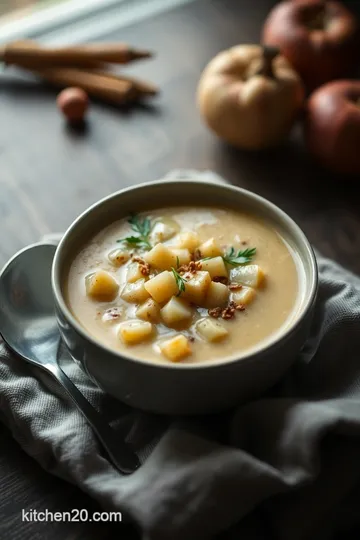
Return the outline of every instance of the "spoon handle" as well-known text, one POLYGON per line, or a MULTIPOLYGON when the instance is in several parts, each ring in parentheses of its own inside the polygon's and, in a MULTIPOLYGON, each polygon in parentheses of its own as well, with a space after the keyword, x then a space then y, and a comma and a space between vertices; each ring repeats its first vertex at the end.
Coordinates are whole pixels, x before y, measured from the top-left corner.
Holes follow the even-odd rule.
POLYGON ((45 367, 61 385, 66 391, 69 396, 77 406, 79 410, 90 424, 107 452, 113 464, 118 470, 124 474, 129 474, 135 471, 140 465, 137 455, 125 441, 118 438, 116 434, 92 405, 88 401, 58 365, 47 364, 45 367))

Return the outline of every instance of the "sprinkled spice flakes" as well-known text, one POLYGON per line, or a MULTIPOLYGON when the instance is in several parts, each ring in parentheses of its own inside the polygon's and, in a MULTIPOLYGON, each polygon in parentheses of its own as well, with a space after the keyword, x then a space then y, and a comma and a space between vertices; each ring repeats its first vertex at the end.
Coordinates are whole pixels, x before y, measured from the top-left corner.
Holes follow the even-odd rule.
POLYGON ((216 307, 208 310, 209 317, 210 316, 214 318, 220 318, 220 317, 225 320, 229 320, 235 317, 236 311, 245 311, 245 306, 241 304, 238 305, 234 302, 232 300, 226 308, 216 307))
POLYGON ((141 257, 132 255, 132 260, 133 262, 137 262, 139 265, 140 273, 144 276, 149 276, 150 274, 150 265, 144 261, 141 257))

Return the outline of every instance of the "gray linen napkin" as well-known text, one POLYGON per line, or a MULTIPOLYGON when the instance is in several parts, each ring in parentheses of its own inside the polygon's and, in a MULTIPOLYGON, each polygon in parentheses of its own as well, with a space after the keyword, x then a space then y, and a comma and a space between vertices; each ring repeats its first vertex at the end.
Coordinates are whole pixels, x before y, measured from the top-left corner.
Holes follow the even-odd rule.
MULTIPOLYGON (((53 380, 21 361, 0 345, 0 416, 19 443, 44 469, 77 485, 101 504, 105 510, 120 510, 138 525, 143 540, 198 540, 212 538, 222 532, 221 538, 269 538, 269 530, 278 540, 328 539, 345 525, 357 522, 360 511, 360 278, 318 255, 320 275, 320 290, 311 335, 290 372, 268 395, 228 413, 204 418, 169 419, 133 410, 106 395, 95 387, 63 351, 60 355, 63 367, 73 381, 114 427, 136 448, 144 465, 131 476, 123 477, 108 462, 91 429, 53 380)), ((176 172, 176 177, 199 176, 194 172, 176 172)))

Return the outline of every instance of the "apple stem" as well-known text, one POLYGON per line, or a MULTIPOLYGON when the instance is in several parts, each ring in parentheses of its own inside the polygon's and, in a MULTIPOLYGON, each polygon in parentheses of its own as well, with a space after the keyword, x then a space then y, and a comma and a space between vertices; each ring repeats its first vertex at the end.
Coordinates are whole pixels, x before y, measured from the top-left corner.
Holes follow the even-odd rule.
POLYGON ((310 19, 309 17, 308 25, 311 30, 322 30, 326 27, 327 23, 327 7, 325 1, 322 1, 317 4, 310 5, 309 13, 310 19))
POLYGON ((257 75, 263 75, 274 79, 273 63, 274 59, 279 55, 280 51, 278 48, 271 46, 266 46, 266 45, 262 47, 263 51, 263 58, 262 65, 258 71, 257 70, 257 75))

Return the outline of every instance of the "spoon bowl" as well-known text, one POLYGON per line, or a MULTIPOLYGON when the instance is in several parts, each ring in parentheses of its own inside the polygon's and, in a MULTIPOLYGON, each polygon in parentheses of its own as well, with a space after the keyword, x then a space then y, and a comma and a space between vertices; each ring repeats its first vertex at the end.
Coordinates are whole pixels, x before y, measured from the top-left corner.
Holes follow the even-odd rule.
POLYGON ((54 310, 54 304, 51 283, 51 272, 54 255, 57 248, 55 244, 49 243, 31 245, 17 253, 5 266, 0 274, 0 333, 9 348, 26 361, 37 366, 50 373, 61 385, 77 406, 80 411, 91 425, 106 450, 111 460, 118 470, 125 474, 129 474, 138 468, 140 464, 136 455, 129 445, 119 438, 93 406, 88 401, 62 370, 58 363, 58 351, 61 341, 60 334, 54 310))
POLYGON ((47 364, 57 364, 56 359, 51 353, 59 347, 60 336, 54 312, 54 305, 51 284, 51 267, 56 248, 56 244, 34 244, 16 254, 7 264, 1 273, 0 286, 1 309, 0 314, 0 330, 4 340, 12 350, 29 362, 43 368, 47 364))

